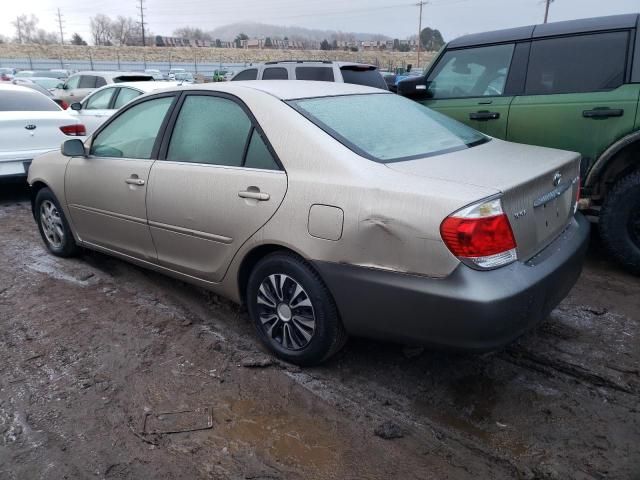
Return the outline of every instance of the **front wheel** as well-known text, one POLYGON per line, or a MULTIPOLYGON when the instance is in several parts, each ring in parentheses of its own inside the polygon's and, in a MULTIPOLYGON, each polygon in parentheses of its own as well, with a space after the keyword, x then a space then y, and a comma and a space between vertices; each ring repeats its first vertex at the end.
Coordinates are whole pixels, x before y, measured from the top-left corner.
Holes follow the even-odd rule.
POLYGON ((599 231, 605 247, 611 256, 615 259, 625 268, 632 273, 640 276, 640 170, 624 177, 616 183, 608 194, 601 211, 599 222, 599 231))
POLYGON ((70 257, 76 255, 79 250, 65 217, 63 211, 53 193, 49 188, 43 188, 37 193, 35 201, 35 216, 39 231, 46 246, 51 253, 60 257, 70 257))
POLYGON ((247 304, 250 316, 256 328, 260 340, 279 357, 292 363, 305 366, 321 363, 339 350, 346 342, 346 333, 339 317, 336 305, 329 291, 320 277, 310 265, 296 255, 284 252, 279 252, 266 256, 256 265, 249 278, 247 289, 247 304))

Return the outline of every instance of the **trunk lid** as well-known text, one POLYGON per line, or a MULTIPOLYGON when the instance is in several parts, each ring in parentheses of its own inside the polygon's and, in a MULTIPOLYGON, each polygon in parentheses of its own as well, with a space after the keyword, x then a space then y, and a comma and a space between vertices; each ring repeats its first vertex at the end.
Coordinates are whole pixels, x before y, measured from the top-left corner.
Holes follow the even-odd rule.
POLYGON ((10 157, 12 152, 16 153, 15 158, 21 158, 20 152, 34 151, 59 148, 63 141, 70 138, 84 138, 82 137, 69 137, 60 130, 60 126, 71 125, 79 123, 77 119, 61 111, 6 111, 0 113, 0 153, 2 157, 10 157))
POLYGON ((409 174, 492 188, 502 192, 503 208, 508 217, 516 240, 519 260, 528 260, 554 240, 567 226, 574 214, 573 207, 579 185, 575 180, 579 175, 580 154, 571 152, 511 143, 493 139, 488 143, 466 150, 421 159, 387 164, 389 168, 409 174))

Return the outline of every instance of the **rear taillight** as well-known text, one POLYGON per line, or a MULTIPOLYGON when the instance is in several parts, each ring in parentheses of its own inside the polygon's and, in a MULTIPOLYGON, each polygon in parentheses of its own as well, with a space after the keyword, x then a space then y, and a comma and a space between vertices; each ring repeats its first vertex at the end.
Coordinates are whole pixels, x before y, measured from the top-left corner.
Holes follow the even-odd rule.
POLYGON ((86 130, 84 125, 80 124, 72 124, 74 125, 69 125, 60 127, 60 129, 65 135, 72 136, 85 136, 86 134, 86 130))
POLYGON ((68 103, 63 100, 60 100, 60 104, 59 102, 60 107, 64 110, 68 109, 69 105, 68 103))
POLYGON ((469 206, 449 216, 441 223, 440 230, 442 239, 453 254, 470 266, 482 269, 490 269, 499 267, 517 260, 516 242, 507 216, 503 211, 500 199, 494 199, 469 206))

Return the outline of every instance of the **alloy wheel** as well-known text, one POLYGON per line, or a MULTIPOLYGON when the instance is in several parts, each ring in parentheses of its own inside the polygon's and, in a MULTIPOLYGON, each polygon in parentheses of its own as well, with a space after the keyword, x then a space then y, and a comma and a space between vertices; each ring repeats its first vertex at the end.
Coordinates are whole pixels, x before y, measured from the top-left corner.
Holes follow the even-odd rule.
POLYGON ((49 200, 45 200, 41 203, 40 210, 40 221, 44 235, 48 243, 54 248, 62 248, 65 238, 64 230, 61 216, 55 205, 49 200))
POLYGON ((269 341, 277 344, 281 347, 293 351, 305 348, 312 340, 316 327, 316 318, 311 300, 304 288, 293 278, 284 274, 271 274, 262 281, 258 290, 257 299, 258 312, 261 325, 269 341))

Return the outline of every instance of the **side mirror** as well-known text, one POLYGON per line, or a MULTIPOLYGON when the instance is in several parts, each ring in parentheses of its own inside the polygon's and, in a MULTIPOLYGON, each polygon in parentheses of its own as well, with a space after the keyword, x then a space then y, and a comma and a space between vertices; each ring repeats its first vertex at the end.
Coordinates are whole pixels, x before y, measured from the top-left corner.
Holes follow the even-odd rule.
POLYGON ((62 155, 69 157, 82 157, 86 156, 86 151, 82 140, 78 139, 70 139, 65 141, 62 145, 61 150, 62 155))
POLYGON ((75 102, 71 104, 70 107, 73 110, 78 111, 82 110, 82 104, 79 102, 75 102))
POLYGON ((397 87, 397 93, 402 96, 417 100, 431 98, 432 94, 429 90, 429 82, 426 81, 425 77, 409 77, 398 82, 397 87))

